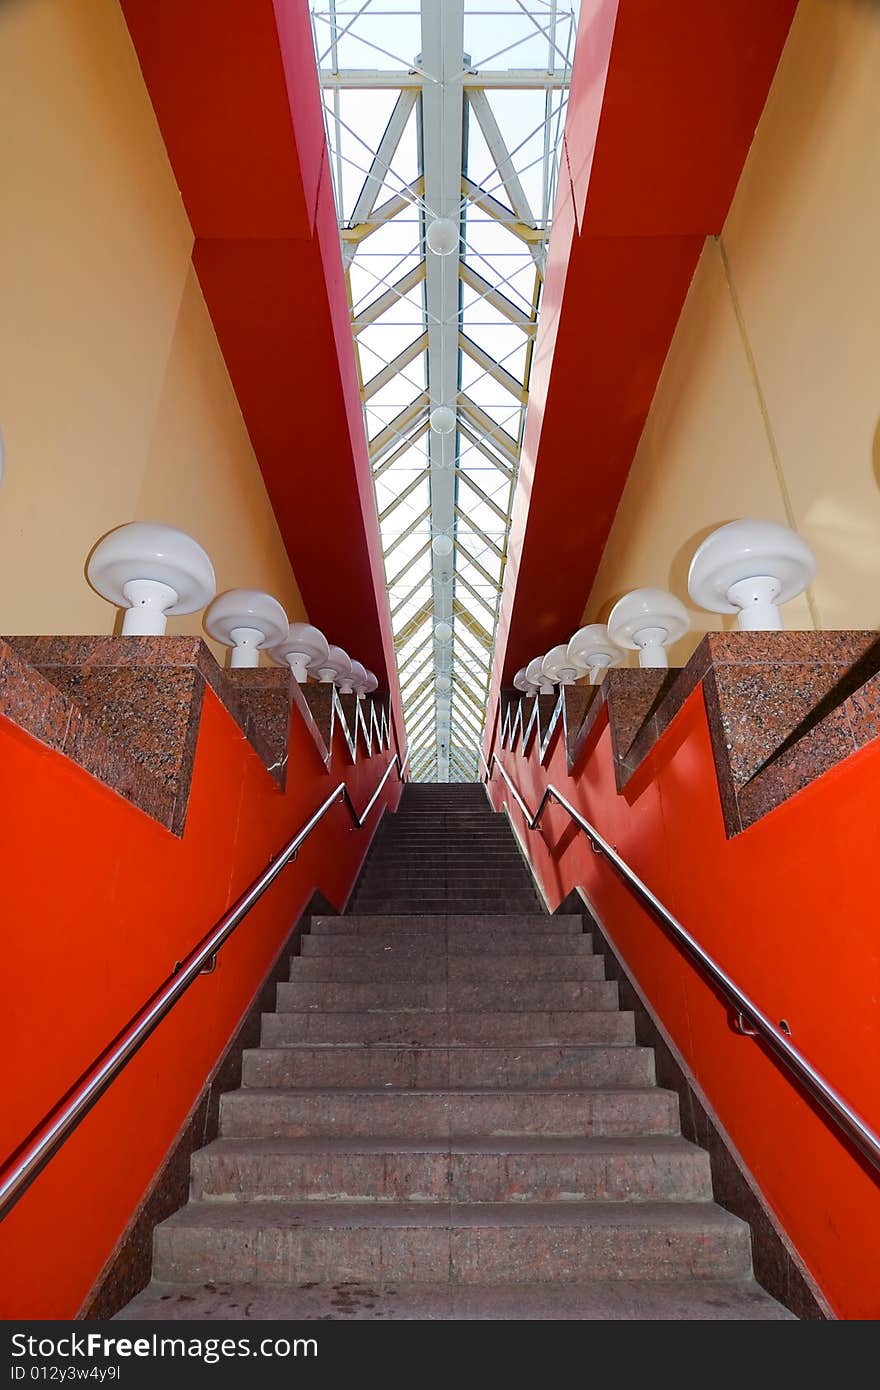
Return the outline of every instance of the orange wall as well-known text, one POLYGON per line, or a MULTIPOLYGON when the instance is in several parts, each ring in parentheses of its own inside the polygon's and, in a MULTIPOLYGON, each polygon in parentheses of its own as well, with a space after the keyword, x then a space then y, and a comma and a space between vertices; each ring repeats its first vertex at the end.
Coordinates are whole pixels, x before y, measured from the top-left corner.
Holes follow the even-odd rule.
MULTIPOLYGON (((255 587, 274 593, 294 622, 307 615, 192 261, 193 234, 118 0, 26 0, 0 6, 0 177, 4 208, 0 241, 0 422, 6 446, 6 469, 0 492, 0 633, 110 633, 117 611, 89 588, 84 571, 89 550, 106 530, 132 520, 157 520, 188 529, 211 554, 220 588, 255 587)), ((171 619, 170 632, 202 634, 201 612, 171 619)), ((209 643, 222 662, 223 647, 209 643)))
MULTIPOLYGON (((862 0, 801 0, 721 235, 707 239, 676 329, 584 614, 585 623, 604 619, 620 594, 644 584, 668 586, 687 604, 687 569, 697 544, 715 527, 736 516, 767 517, 795 527, 815 549, 819 570, 809 593, 784 607, 786 628, 866 629, 878 625, 880 568, 880 275, 876 251, 880 234, 880 113, 880 5, 862 0)), ((692 630, 676 647, 673 661, 682 665, 708 629, 729 627, 732 621, 689 604, 692 630)))
MULTIPOLYGON (((62 756, 50 751, 0 716, 0 805, 16 811, 2 816, 0 857, 7 928, 0 1002, 0 1048, 7 1061, 0 1129, 0 1155, 12 1151, 192 948, 343 777, 358 808, 365 805, 392 754, 384 750, 352 766, 340 737, 328 775, 297 711, 292 716, 289 789, 282 794, 223 707, 208 690, 205 697, 185 833, 180 840, 62 756)), ((299 913, 315 889, 343 905, 381 813, 377 806, 363 831, 351 833, 347 813, 339 806, 328 817, 222 950, 216 972, 196 982, 0 1226, 0 1317, 74 1317, 299 913)), ((393 773, 382 798, 395 805, 400 785, 393 773)))
MULTIPOLYGON (((533 809, 549 779, 589 818, 687 928, 772 1019, 789 1021, 796 1045, 876 1129, 880 1129, 880 1093, 878 1089, 880 945, 876 924, 877 800, 880 748, 876 740, 732 840, 726 840, 702 694, 695 692, 622 795, 616 793, 607 718, 603 715, 572 777, 567 774, 565 749, 558 737, 546 767, 539 766, 534 746, 527 757, 502 749, 498 756, 533 809)), ((540 831, 529 833, 515 804, 509 802, 513 821, 527 848, 551 908, 579 885, 696 1077, 786 1232, 839 1316, 877 1319, 880 1305, 876 1267, 880 1236, 880 1186, 757 1044, 732 1032, 726 1009, 588 843, 558 806, 547 808, 540 831)), ((491 788, 497 806, 509 797, 497 772, 491 788)))

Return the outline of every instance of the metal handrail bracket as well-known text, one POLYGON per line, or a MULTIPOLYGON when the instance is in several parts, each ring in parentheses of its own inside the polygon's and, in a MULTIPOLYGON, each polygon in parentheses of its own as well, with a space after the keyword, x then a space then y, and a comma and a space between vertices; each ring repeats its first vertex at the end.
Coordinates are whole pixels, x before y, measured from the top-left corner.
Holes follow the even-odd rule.
POLYGON ((822 1074, 805 1057, 781 1028, 774 1024, 662 902, 599 832, 552 783, 547 783, 535 813, 531 811, 495 752, 488 763, 481 749, 481 759, 489 781, 493 766, 497 768, 524 817, 529 830, 534 831, 549 800, 557 802, 588 838, 594 850, 605 857, 634 894, 662 924, 731 1005, 740 1035, 762 1040, 876 1170, 880 1174, 880 1137, 822 1074))
POLYGON ((200 974, 213 972, 217 953, 287 865, 293 861, 302 845, 337 802, 344 802, 355 828, 362 828, 396 765, 402 781, 410 755, 407 751, 402 762, 398 753, 392 757, 364 810, 358 814, 345 782, 338 784, 307 821, 194 949, 175 966, 170 976, 0 1168, 0 1220, 4 1218, 80 1122, 200 974))

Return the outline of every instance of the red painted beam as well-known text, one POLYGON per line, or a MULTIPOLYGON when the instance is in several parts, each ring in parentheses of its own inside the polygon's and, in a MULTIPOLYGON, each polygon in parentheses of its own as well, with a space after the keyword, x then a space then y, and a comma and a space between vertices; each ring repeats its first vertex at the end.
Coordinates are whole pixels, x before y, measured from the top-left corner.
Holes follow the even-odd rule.
POLYGON ((529 659, 570 635, 580 620, 704 238, 721 230, 793 16, 797 0, 602 0, 598 7, 584 7, 574 66, 564 161, 571 177, 560 188, 543 304, 495 664, 495 687, 529 659))
POLYGON ((120 0, 195 237, 193 260, 310 619, 392 686, 398 716, 395 668, 377 520, 364 433, 308 11, 305 0, 120 0))

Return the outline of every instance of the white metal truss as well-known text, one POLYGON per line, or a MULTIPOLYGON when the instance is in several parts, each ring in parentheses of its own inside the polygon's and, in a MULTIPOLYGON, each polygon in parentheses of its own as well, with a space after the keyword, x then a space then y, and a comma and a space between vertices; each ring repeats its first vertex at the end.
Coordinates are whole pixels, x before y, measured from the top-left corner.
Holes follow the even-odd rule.
POLYGON ((412 774, 419 780, 475 780, 485 710, 556 180, 579 0, 313 0, 312 15, 369 452, 373 474, 412 774), (440 218, 458 231, 458 248, 442 256, 427 249, 426 232, 440 218), (442 433, 429 423, 438 406, 454 412, 454 428, 442 433))

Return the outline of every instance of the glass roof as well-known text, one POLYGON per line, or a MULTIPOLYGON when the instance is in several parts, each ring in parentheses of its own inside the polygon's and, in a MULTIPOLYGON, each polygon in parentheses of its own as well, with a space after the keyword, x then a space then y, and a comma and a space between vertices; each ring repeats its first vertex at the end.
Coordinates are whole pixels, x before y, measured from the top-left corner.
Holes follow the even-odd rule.
POLYGON ((520 452, 577 21, 577 0, 355 0, 313 0, 312 16, 368 446, 372 469, 412 775, 419 781, 475 781, 520 452))

